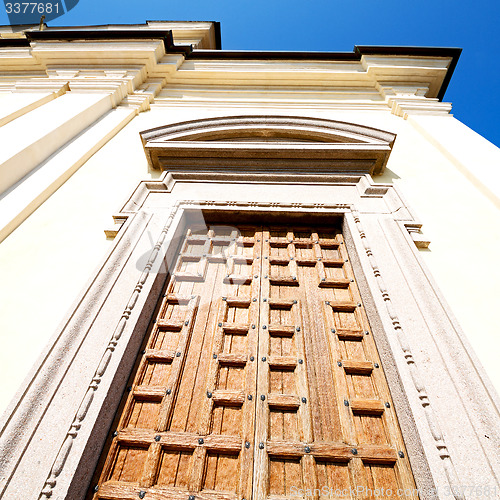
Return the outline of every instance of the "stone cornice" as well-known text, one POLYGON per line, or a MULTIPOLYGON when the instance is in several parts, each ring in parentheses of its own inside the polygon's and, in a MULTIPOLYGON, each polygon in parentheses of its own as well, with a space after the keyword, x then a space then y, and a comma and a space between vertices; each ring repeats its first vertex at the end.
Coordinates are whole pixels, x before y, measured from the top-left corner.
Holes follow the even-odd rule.
MULTIPOLYGON (((410 113, 448 113, 451 106, 439 104, 459 56, 461 49, 400 47, 355 47, 354 52, 274 52, 213 50, 216 29, 214 23, 173 23, 151 22, 146 26, 52 28, 42 31, 27 30, 24 38, 0 38, 0 70, 10 81, 14 75, 21 79, 40 71, 53 78, 54 72, 104 71, 104 79, 114 79, 111 68, 139 70, 128 95, 150 80, 163 81, 162 86, 187 87, 209 89, 224 86, 250 89, 265 86, 270 89, 291 88, 295 91, 320 92, 334 88, 345 93, 337 98, 344 103, 347 98, 355 104, 360 99, 359 92, 374 93, 370 102, 384 103, 398 116, 406 117, 410 113), (402 96, 393 88, 418 89, 409 100, 404 91, 402 96), (197 47, 212 47, 208 51, 197 47), (196 44, 184 45, 197 40, 196 44)), ((95 80, 84 85, 89 92, 93 84, 102 87, 108 84, 95 80)), ((70 89, 77 89, 68 78, 70 89)))
POLYGON ((429 114, 438 115, 449 114, 451 110, 451 104, 447 103, 439 102, 437 98, 425 97, 429 92, 428 87, 421 85, 401 85, 397 84, 388 84, 385 86, 377 85, 378 89, 385 101, 391 109, 392 113, 405 119, 411 114, 429 114))

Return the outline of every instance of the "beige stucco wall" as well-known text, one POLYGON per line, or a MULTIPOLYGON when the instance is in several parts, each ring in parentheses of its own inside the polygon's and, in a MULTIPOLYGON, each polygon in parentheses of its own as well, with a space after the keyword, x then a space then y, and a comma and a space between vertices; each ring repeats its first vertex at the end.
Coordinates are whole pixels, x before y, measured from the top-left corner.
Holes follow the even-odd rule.
MULTIPOLYGON (((363 124, 397 133, 397 139, 385 173, 375 181, 394 182, 424 225, 423 230, 432 243, 421 255, 465 331, 479 358, 496 387, 500 389, 500 369, 494 355, 500 348, 500 338, 495 334, 496 314, 495 303, 499 296, 500 270, 496 263, 500 239, 499 210, 490 194, 482 188, 482 180, 496 173, 495 166, 500 164, 500 151, 450 117, 410 117, 407 121, 390 113, 389 107, 383 111, 309 110, 303 107, 272 108, 208 106, 204 107, 171 105, 166 101, 135 117, 75 172, 71 177, 0 244, 0 343, 0 380, 4 381, 0 394, 0 410, 4 409, 82 290, 113 244, 104 237, 104 230, 112 225, 111 215, 117 212, 140 180, 159 177, 157 172, 149 172, 139 136, 140 131, 165 124, 205 117, 245 114, 268 114, 312 116, 363 124), (483 157, 480 165, 474 165, 474 154, 464 159, 465 164, 457 164, 457 158, 472 147, 481 149, 483 157), (461 134, 460 141, 452 140, 458 129, 461 134)), ((59 123, 60 116, 46 115, 46 127, 59 123)))

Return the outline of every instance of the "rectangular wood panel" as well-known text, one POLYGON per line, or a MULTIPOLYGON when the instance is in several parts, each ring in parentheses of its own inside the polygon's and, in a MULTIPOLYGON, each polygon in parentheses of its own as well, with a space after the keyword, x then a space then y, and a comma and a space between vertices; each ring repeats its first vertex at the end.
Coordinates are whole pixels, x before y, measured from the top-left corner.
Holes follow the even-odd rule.
POLYGON ((152 327, 115 424, 115 431, 96 474, 97 490, 88 492, 93 499, 163 498, 182 499, 239 499, 332 498, 320 492, 349 489, 353 498, 372 498, 370 491, 376 488, 415 488, 387 385, 340 231, 336 230, 286 227, 214 227, 188 230, 169 284, 152 327))

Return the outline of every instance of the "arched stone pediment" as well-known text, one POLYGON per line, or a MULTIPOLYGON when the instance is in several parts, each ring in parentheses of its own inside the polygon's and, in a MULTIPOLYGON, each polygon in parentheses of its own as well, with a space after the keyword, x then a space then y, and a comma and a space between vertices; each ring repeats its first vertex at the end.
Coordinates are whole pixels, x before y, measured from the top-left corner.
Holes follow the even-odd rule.
POLYGON ((388 132, 356 124, 316 118, 281 116, 232 116, 195 120, 168 125, 144 131, 140 135, 152 169, 169 170, 188 169, 192 171, 197 168, 216 170, 222 168, 238 171, 260 170, 287 171, 306 170, 310 173, 316 170, 320 173, 331 172, 344 172, 377 174, 382 172, 396 136, 388 132))

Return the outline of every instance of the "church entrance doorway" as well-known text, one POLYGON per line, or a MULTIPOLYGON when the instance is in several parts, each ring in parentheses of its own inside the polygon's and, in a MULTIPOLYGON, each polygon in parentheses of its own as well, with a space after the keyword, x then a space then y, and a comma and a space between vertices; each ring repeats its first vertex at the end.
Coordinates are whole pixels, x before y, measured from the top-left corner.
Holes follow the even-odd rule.
POLYGON ((418 498, 402 438, 383 371, 340 229, 335 227, 243 226, 213 226, 188 229, 169 283, 139 357, 113 427, 114 433, 106 446, 89 499, 176 499, 183 500, 380 498, 399 497, 418 498))

